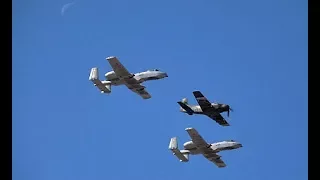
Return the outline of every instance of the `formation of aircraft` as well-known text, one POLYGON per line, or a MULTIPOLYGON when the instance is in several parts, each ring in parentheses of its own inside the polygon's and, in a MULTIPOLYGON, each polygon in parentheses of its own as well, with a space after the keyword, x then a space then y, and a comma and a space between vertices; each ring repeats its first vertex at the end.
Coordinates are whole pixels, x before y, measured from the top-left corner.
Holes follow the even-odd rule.
POLYGON ((189 105, 188 103, 188 99, 183 97, 182 101, 177 102, 181 107, 180 106, 180 111, 184 113, 186 113, 190 115, 196 114, 200 114, 205 115, 214 120, 219 124, 222 126, 229 126, 229 124, 220 113, 227 112, 229 117, 230 110, 231 111, 233 111, 230 106, 226 104, 216 103, 212 103, 199 91, 193 91, 193 94, 197 101, 199 105, 189 105))
POLYGON ((102 93, 111 93, 111 86, 116 86, 123 85, 127 86, 130 90, 136 93, 142 97, 143 99, 147 99, 151 98, 151 95, 146 91, 146 87, 140 84, 146 81, 162 79, 168 77, 167 73, 157 70, 159 69, 150 70, 143 72, 136 73, 134 74, 129 72, 121 63, 116 57, 112 56, 106 58, 113 70, 114 71, 107 72, 105 75, 106 80, 103 81, 99 80, 98 68, 96 67, 92 68, 91 71, 89 78, 94 84, 101 92, 102 93))
POLYGON ((227 140, 210 144, 205 141, 202 137, 197 131, 197 130, 191 127, 185 129, 189 135, 191 139, 191 141, 186 142, 183 144, 184 148, 183 150, 179 150, 178 148, 177 137, 173 137, 170 141, 169 148, 173 153, 180 161, 181 162, 188 162, 189 160, 189 155, 197 155, 202 154, 205 158, 214 163, 217 167, 221 168, 226 166, 225 162, 221 159, 221 156, 217 153, 221 151, 237 149, 242 147, 242 144, 233 140, 227 140))
MULTIPOLYGON (((88 79, 103 93, 107 94, 111 93, 111 86, 125 85, 126 87, 140 96, 144 99, 150 99, 151 95, 146 91, 146 87, 142 85, 143 82, 162 79, 168 77, 167 73, 157 69, 145 71, 146 72, 131 73, 125 68, 115 56, 111 56, 106 58, 113 70, 108 72, 104 75, 106 80, 100 80, 98 69, 97 67, 92 68, 88 79)), ((202 154, 207 159, 215 164, 218 168, 226 167, 226 165, 222 159, 218 152, 227 150, 231 150, 241 148, 242 144, 233 140, 228 140, 210 144, 205 141, 197 131, 196 129, 190 127, 185 129, 191 138, 191 140, 185 143, 183 151, 178 149, 177 137, 171 138, 169 148, 178 159, 182 162, 189 162, 189 155, 195 155, 202 154)), ((200 114, 208 116, 222 126, 229 126, 229 124, 220 113, 227 112, 228 118, 230 112, 232 109, 228 104, 212 103, 199 91, 193 91, 193 94, 199 105, 190 105, 187 98, 183 98, 181 101, 177 102, 180 106, 180 112, 186 113, 190 115, 196 114, 200 114)))

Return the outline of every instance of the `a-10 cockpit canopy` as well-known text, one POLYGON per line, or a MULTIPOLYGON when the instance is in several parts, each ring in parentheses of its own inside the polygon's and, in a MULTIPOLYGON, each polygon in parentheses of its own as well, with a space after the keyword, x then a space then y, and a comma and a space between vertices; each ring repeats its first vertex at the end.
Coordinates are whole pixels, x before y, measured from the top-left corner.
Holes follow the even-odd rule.
POLYGON ((154 69, 152 70, 147 70, 150 71, 160 71, 158 69, 154 69))

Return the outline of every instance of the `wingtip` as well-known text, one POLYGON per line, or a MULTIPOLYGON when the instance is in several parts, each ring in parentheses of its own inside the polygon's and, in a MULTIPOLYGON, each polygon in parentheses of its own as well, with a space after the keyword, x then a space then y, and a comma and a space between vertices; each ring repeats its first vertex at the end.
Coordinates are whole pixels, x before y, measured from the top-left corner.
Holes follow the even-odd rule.
POLYGON ((115 58, 115 56, 110 56, 105 59, 109 60, 115 58))
POLYGON ((188 127, 185 129, 186 131, 194 129, 193 127, 188 127))
POLYGON ((196 90, 192 92, 194 93, 192 94, 197 94, 202 92, 198 90, 196 90))

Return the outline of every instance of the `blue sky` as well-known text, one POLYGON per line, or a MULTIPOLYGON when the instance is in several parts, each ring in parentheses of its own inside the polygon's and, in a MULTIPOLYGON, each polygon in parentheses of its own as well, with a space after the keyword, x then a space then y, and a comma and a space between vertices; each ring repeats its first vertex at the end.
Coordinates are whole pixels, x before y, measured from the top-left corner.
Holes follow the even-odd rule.
POLYGON ((289 179, 294 180, 307 179, 308 166, 307 161, 307 108, 307 71, 307 0, 271 0, 257 1, 253 0, 203 1, 178 0, 174 1, 120 0, 78 0, 61 15, 61 10, 64 5, 73 1, 62 0, 50 1, 31 0, 27 1, 13 0, 13 95, 12 174, 14 180, 42 180, 73 179, 77 180, 98 179, 156 179, 197 179, 203 178, 232 180, 236 179, 251 180, 289 179), (153 98, 144 100, 124 87, 113 87, 111 95, 101 94, 88 79, 91 67, 99 67, 100 77, 111 69, 106 60, 106 56, 117 56, 126 68, 133 73, 156 68, 168 73, 169 78, 144 83, 153 98), (244 148, 220 153, 228 167, 220 169, 200 155, 190 157, 190 163, 181 163, 168 149, 169 139, 177 135, 180 149, 184 142, 189 140, 185 127, 194 127, 209 142, 233 139, 242 143, 244 148), (202 115, 189 116, 178 111, 179 107, 176 102, 184 97, 188 98, 190 103, 196 103, 191 92, 195 90, 200 90, 209 100, 230 104, 234 111, 229 119, 230 127, 223 127, 202 115))

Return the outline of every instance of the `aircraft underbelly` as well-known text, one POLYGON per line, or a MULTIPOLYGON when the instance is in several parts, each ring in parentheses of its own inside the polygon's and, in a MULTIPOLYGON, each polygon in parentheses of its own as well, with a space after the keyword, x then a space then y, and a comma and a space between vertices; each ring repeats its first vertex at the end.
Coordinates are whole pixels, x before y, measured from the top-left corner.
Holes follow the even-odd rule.
POLYGON ((190 154, 194 155, 201 154, 201 151, 197 149, 192 149, 188 151, 190 152, 190 154))
POLYGON ((124 83, 124 81, 122 80, 111 80, 111 85, 116 86, 125 84, 124 83))
POLYGON ((156 76, 145 75, 141 75, 139 76, 135 76, 134 78, 140 83, 142 83, 146 81, 157 80, 160 78, 156 76))

